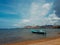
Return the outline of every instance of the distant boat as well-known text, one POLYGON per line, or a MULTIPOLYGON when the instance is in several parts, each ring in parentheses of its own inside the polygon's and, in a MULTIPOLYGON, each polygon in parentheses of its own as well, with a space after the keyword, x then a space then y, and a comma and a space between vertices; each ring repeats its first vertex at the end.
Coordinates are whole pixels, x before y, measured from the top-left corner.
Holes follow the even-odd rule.
POLYGON ((41 34, 46 34, 46 32, 42 30, 31 30, 32 33, 41 34))

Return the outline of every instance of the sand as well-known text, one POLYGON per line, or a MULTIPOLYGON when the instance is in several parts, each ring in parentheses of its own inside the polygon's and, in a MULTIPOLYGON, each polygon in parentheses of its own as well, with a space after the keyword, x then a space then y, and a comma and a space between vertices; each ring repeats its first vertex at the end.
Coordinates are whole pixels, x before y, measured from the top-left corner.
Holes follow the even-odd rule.
POLYGON ((29 40, 31 41, 27 40, 29 41, 20 42, 12 43, 4 44, 0 44, 1 45, 60 45, 60 37, 56 37, 52 38, 48 38, 35 40, 29 40))

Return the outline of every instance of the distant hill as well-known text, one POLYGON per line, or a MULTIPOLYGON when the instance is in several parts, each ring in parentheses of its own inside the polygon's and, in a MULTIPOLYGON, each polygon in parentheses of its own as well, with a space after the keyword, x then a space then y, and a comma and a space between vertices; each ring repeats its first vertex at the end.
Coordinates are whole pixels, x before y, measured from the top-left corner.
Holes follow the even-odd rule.
POLYGON ((55 25, 57 26, 51 25, 46 25, 42 26, 26 26, 23 28, 60 28, 60 25, 55 25))

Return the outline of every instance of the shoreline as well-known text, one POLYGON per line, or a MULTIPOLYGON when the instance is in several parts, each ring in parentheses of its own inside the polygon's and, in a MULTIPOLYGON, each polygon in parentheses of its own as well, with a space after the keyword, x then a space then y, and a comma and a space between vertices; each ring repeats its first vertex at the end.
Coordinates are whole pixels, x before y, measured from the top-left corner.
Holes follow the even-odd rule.
MULTIPOLYGON (((29 40, 21 42, 10 43, 4 44, 0 44, 3 45, 28 45, 36 43, 40 43, 49 41, 59 39, 60 39, 60 35, 59 37, 54 37, 41 39, 33 40, 29 40)), ((60 40, 59 40, 59 41, 60 41, 60 40)))

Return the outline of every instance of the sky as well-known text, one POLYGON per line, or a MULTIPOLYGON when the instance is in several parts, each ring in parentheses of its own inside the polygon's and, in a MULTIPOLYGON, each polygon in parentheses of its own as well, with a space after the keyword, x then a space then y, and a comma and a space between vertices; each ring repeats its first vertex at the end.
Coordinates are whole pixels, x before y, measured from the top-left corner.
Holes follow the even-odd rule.
POLYGON ((17 27, 15 28, 20 27, 29 26, 33 26, 40 25, 38 26, 47 25, 60 25, 59 23, 60 21, 60 7, 59 3, 60 5, 60 0, 0 0, 0 28, 13 28, 17 27))

